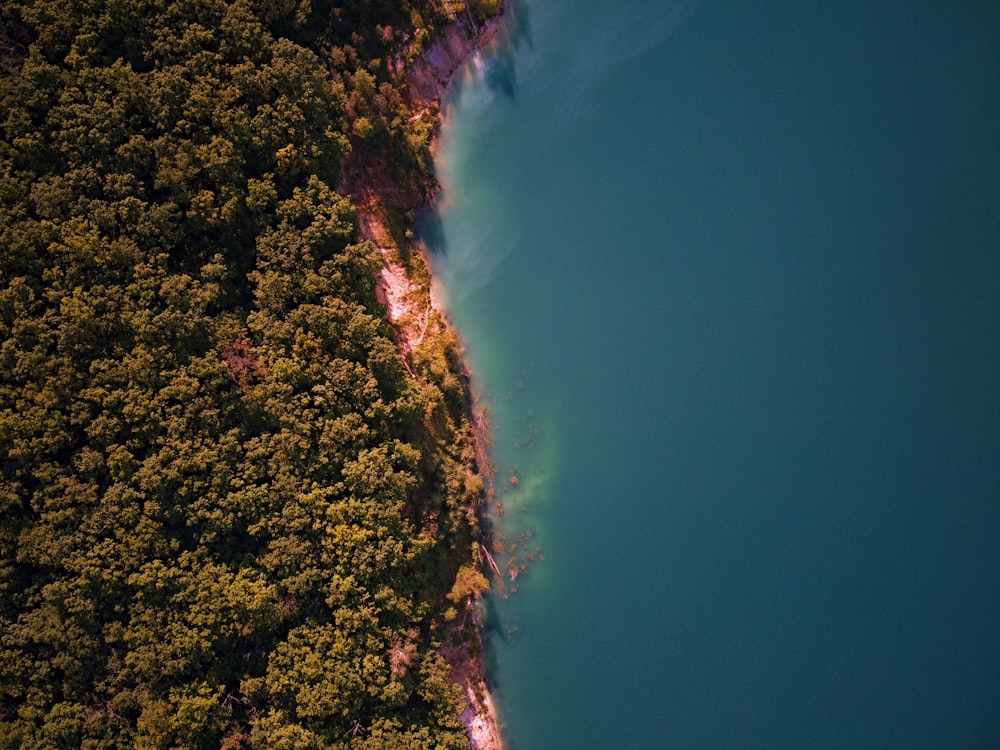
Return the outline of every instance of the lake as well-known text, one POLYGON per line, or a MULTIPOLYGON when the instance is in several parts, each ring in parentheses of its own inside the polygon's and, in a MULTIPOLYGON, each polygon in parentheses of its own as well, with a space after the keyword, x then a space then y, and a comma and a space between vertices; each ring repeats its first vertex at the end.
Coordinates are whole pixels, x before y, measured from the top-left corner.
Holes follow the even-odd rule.
POLYGON ((1000 738, 1000 5, 990 2, 689 2, 681 0, 518 0, 508 12, 501 46, 471 62, 450 92, 437 167, 446 199, 425 224, 440 293, 461 336, 476 388, 490 413, 501 515, 494 520, 518 566, 538 549, 543 557, 489 600, 489 665, 510 750, 645 748, 997 748, 1000 738))

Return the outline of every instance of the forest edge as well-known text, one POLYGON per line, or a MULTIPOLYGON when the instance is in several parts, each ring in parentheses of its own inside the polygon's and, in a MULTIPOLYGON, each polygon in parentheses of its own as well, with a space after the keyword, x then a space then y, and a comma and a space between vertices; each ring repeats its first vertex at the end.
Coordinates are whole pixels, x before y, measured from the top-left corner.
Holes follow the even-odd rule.
MULTIPOLYGON (((419 347, 436 338, 455 334, 431 289, 430 266, 423 247, 413 237, 412 230, 405 232, 406 241, 398 242, 391 231, 392 193, 406 191, 405 187, 365 178, 360 171, 345 170, 344 180, 337 191, 350 197, 358 218, 360 239, 373 241, 382 256, 382 266, 376 292, 378 300, 386 306, 387 317, 394 330, 401 360, 412 376, 417 377, 409 364, 411 354, 419 347)), ((415 118, 432 117, 434 121, 431 151, 433 155, 442 124, 442 101, 456 72, 468 58, 495 43, 506 4, 500 0, 496 14, 479 26, 469 14, 459 15, 433 39, 430 45, 407 63, 404 49, 398 52, 392 64, 394 74, 404 81, 415 118)), ((503 750, 498 713, 483 670, 480 593, 474 593, 466 604, 475 622, 473 643, 463 636, 458 622, 439 649, 449 666, 451 681, 460 687, 464 700, 461 718, 466 727, 472 750, 503 750)), ((492 485, 492 470, 487 456, 489 440, 485 424, 472 413, 470 397, 468 416, 480 474, 492 485)), ((429 194, 434 202, 440 197, 440 187, 428 173, 429 194)), ((478 514, 483 510, 481 506, 470 510, 478 514)), ((462 374, 468 383, 468 371, 462 374)))

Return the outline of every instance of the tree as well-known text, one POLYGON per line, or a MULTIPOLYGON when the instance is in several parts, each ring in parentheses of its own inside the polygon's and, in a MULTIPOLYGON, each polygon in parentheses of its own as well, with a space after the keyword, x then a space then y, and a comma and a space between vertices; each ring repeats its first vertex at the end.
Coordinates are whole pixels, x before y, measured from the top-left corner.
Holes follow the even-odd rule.
POLYGON ((332 187, 347 184, 346 159, 378 161, 393 175, 410 175, 425 156, 425 124, 410 119, 401 82, 387 68, 392 45, 435 21, 431 2, 257 2, 249 0, 154 0, 64 3, 53 0, 13 0, 0 11, 0 421, 0 747, 189 748, 460 747, 465 739, 435 639, 443 625, 442 603, 483 589, 468 552, 477 529, 468 508, 475 486, 455 341, 429 347, 406 369, 375 293, 382 259, 374 244, 360 241, 352 203, 332 187))

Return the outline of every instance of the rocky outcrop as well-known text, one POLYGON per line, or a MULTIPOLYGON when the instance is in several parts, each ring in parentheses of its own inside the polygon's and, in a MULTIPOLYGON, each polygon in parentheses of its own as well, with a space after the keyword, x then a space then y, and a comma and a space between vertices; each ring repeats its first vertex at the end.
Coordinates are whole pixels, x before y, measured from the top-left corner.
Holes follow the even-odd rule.
POLYGON ((456 70, 469 55, 490 43, 496 35, 500 17, 494 17, 478 28, 468 17, 461 16, 440 33, 425 51, 406 67, 405 75, 411 98, 418 106, 435 106, 439 104, 456 70))
MULTIPOLYGON (((413 274, 413 268, 429 269, 429 265, 418 246, 408 248, 409 263, 402 263, 399 250, 387 229, 385 207, 398 187, 388 183, 375 183, 345 178, 342 188, 351 198, 357 212, 361 237, 373 241, 382 254, 383 264, 377 289, 378 300, 386 305, 388 318, 394 327, 400 354, 408 370, 410 354, 427 339, 441 334, 449 324, 432 297, 428 273, 413 274)), ((499 15, 477 28, 470 15, 462 15, 438 34, 430 45, 411 62, 403 66, 400 57, 396 62, 397 74, 405 78, 414 119, 430 115, 440 121, 441 100, 457 70, 469 56, 493 41, 499 25, 499 15)), ((459 687, 463 696, 462 719, 467 729, 471 750, 503 750, 497 714, 485 677, 481 660, 482 644, 478 637, 471 643, 458 627, 446 637, 440 652, 449 665, 451 681, 459 687)), ((468 605, 474 619, 478 618, 479 601, 471 600, 468 605)), ((474 435, 476 441, 486 440, 484 435, 474 435)))

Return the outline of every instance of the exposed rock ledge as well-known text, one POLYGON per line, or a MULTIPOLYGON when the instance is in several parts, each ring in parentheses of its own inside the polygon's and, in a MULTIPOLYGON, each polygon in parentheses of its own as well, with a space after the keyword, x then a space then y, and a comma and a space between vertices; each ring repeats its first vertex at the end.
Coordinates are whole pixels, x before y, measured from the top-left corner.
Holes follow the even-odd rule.
POLYGON ((488 44, 494 39, 499 23, 500 16, 494 16, 481 27, 474 26, 470 18, 461 17, 444 29, 421 55, 406 67, 405 74, 411 99, 416 103, 428 106, 438 106, 456 70, 469 55, 488 44))
MULTIPOLYGON (((404 266, 398 249, 386 228, 381 191, 369 185, 355 185, 348 193, 357 211, 361 238, 372 240, 380 250, 383 262, 377 293, 378 300, 386 305, 388 318, 394 327, 401 357, 406 365, 411 353, 429 337, 440 335, 448 329, 448 323, 432 295, 427 261, 419 247, 408 248, 409 262, 404 266)), ((439 33, 431 44, 420 56, 404 67, 400 59, 396 61, 396 74, 405 77, 414 119, 428 115, 435 117, 439 128, 441 101, 454 74, 465 59, 493 41, 499 25, 499 14, 480 27, 476 26, 470 17, 461 16, 439 33)), ((450 666, 452 682, 460 687, 465 702, 462 719, 467 729, 472 750, 503 750, 496 708, 486 682, 480 657, 482 643, 470 644, 455 630, 442 646, 441 653, 450 666)), ((479 601, 470 601, 469 606, 474 618, 478 615, 479 601)))

